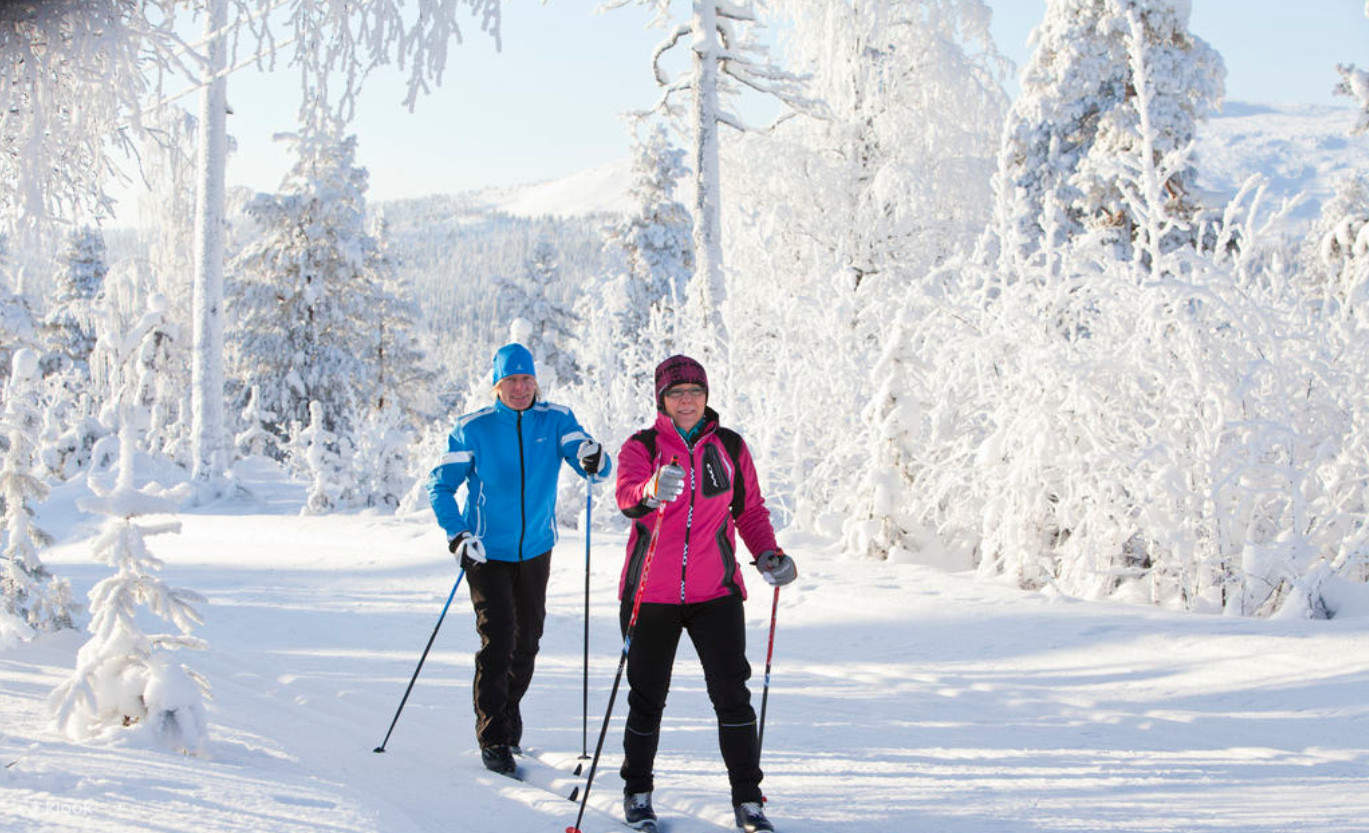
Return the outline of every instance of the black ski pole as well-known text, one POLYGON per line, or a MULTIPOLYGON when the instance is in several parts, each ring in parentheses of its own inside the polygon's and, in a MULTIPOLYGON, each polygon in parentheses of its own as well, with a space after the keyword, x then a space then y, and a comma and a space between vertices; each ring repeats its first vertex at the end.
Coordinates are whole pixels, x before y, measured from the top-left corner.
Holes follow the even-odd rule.
POLYGON ((780 589, 777 585, 774 590, 771 619, 769 633, 769 640, 764 677, 763 692, 758 733, 758 760, 762 749, 768 694, 770 683, 777 610, 780 589))
MULTIPOLYGON (((585 543, 584 632, 582 690, 582 753, 578 758, 582 761, 588 759, 587 748, 588 702, 588 674, 590 579, 592 496, 592 483, 587 479, 586 484, 585 543)), ((578 776, 582 770, 582 764, 577 764, 574 774, 578 776)))
MULTIPOLYGON (((634 632, 647 579, 657 544, 666 506, 664 501, 657 510, 657 516, 644 559, 633 602, 632 612, 626 629, 621 653, 610 696, 587 778, 575 824, 565 829, 567 833, 581 833, 579 827, 584 814, 609 724, 613 707, 630 650, 631 640, 634 632)), ((672 458, 671 464, 677 464, 677 458, 672 458)))
POLYGON ((465 570, 463 566, 444 605, 431 635, 424 649, 382 743, 372 751, 376 753, 383 753, 399 717, 438 632, 449 607, 464 576, 465 570))

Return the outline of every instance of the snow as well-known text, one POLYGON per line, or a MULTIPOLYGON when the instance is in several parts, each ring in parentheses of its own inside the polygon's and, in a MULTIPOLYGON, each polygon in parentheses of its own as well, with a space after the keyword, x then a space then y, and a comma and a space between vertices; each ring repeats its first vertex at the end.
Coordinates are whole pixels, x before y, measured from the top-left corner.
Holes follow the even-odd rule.
POLYGON ((562 216, 573 217, 602 213, 627 214, 635 207, 629 193, 631 163, 628 156, 609 163, 573 173, 565 177, 518 186, 483 189, 472 194, 474 201, 493 210, 520 217, 562 216))
POLYGON ((1315 220, 1323 204, 1334 194, 1336 184, 1369 167, 1369 135, 1348 135, 1356 120, 1356 111, 1348 107, 1269 105, 1232 101, 1200 127, 1195 153, 1200 185, 1220 195, 1223 200, 1235 194, 1250 173, 1257 170, 1269 178, 1269 195, 1275 201, 1305 192, 1307 199, 1294 210, 1293 218, 1305 221, 1315 220))
MULTIPOLYGON (((1331 622, 1202 616, 1025 591, 919 565, 841 559, 823 539, 781 535, 800 570, 799 580, 781 591, 763 759, 769 813, 785 833, 936 830, 945 833, 1048 831, 1363 831, 1369 799, 1362 787, 1366 761, 1369 605, 1363 598, 1331 622)), ((486 773, 475 749, 469 697, 475 630, 463 583, 383 755, 374 755, 457 572, 428 513, 402 517, 366 514, 297 515, 306 490, 257 457, 230 475, 238 487, 229 498, 181 514, 182 534, 151 539, 167 583, 194 587, 208 598, 194 665, 212 683, 208 740, 200 757, 178 755, 118 730, 84 746, 68 742, 49 725, 45 694, 69 673, 84 635, 67 630, 0 653, 1 758, 2 830, 94 831, 508 832, 559 831, 574 822, 576 806, 556 794, 486 773)), ((526 707, 527 743, 563 769, 562 796, 580 743, 583 538, 565 529, 554 557, 543 649, 526 707)), ((672 833, 730 830, 730 810, 711 712, 695 656, 680 651, 658 760, 656 806, 672 833)), ((590 749, 619 657, 614 594, 625 541, 620 534, 595 533, 592 543, 590 749)), ((60 538, 44 558, 82 594, 108 571, 90 555, 93 520, 72 509, 85 487, 68 482, 39 510, 38 521, 60 538)), ((621 692, 583 828, 588 833, 618 831, 621 692)), ((749 574, 748 632, 755 698, 759 696, 772 591, 749 574)), ((551 770, 536 762, 537 782, 551 770)))

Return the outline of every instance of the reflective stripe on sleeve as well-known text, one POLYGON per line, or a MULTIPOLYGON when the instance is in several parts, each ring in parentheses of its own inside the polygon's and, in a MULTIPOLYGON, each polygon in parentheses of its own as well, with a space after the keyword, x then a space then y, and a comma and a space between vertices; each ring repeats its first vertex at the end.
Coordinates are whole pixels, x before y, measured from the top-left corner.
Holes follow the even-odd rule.
POLYGON ((569 442, 576 441, 584 441, 589 439, 588 435, 579 431, 575 431, 562 436, 559 442, 560 445, 564 445, 569 442))
POLYGON ((457 452, 450 452, 443 455, 439 462, 438 466, 456 463, 470 462, 473 458, 473 454, 468 451, 461 451, 457 452))

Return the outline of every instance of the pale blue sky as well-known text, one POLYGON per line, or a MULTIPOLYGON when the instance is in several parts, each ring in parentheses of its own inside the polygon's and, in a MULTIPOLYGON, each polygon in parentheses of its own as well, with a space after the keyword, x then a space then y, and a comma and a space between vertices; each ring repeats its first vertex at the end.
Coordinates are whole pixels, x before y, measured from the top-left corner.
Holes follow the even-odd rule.
MULTIPOLYGON (((405 91, 393 75, 372 78, 353 127, 359 138, 358 158, 370 171, 372 200, 550 179, 621 158, 627 154, 626 131, 618 114, 653 103, 657 95, 648 62, 661 30, 647 28, 648 14, 638 5, 594 15, 598 0, 506 0, 502 52, 474 26, 468 27, 464 44, 451 47, 444 84, 409 113, 398 104, 405 91)), ((1192 0, 1191 30, 1220 50, 1226 62, 1228 99, 1275 104, 1303 103, 1349 106, 1348 99, 1332 97, 1336 62, 1369 64, 1369 25, 1362 0, 1192 0)), ((230 77, 229 100, 234 110, 228 125, 240 149, 229 165, 229 184, 273 191, 289 162, 273 132, 292 129, 298 93, 294 74, 287 70, 265 79, 249 68, 230 77)), ((1044 11, 1044 0, 988 0, 995 11, 993 29, 1000 49, 1020 66, 1028 59, 1027 36, 1044 11)))

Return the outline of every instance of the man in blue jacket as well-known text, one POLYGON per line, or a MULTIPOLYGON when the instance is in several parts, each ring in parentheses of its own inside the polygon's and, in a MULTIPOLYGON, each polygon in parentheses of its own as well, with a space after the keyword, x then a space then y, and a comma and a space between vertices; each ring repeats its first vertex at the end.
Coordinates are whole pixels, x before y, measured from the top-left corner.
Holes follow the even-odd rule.
POLYGON ((449 548, 465 569, 482 645, 475 658, 474 699, 477 737, 485 767, 502 774, 513 774, 523 728, 519 705, 530 683, 543 626, 551 550, 557 539, 555 504, 560 466, 563 460, 581 475, 597 482, 611 473, 612 461, 600 444, 587 434, 567 407, 540 400, 532 354, 522 344, 512 343, 497 350, 493 362, 494 404, 461 417, 449 435, 447 450, 427 481, 431 506, 448 539, 449 548), (463 483, 468 487, 464 507, 457 507, 456 492, 463 483))

